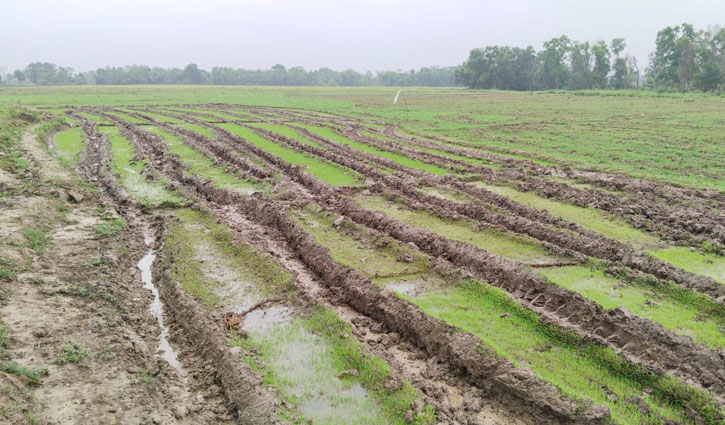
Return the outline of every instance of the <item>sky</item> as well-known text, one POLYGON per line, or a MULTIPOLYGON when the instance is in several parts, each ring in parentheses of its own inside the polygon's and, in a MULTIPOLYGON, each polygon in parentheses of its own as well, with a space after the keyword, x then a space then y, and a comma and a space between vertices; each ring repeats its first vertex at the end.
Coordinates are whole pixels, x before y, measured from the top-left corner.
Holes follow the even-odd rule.
POLYGON ((36 61, 49 62, 83 71, 106 66, 140 65, 182 67, 192 62, 207 70, 216 65, 265 70, 276 63, 313 69, 324 67, 340 70, 350 68, 362 71, 405 70, 427 66, 450 66, 462 63, 472 48, 490 45, 533 46, 538 50, 545 40, 564 34, 575 40, 594 42, 623 36, 628 42, 627 51, 644 64, 653 48, 657 31, 665 27, 686 22, 702 28, 717 24, 725 26, 725 0, 501 0, 497 1, 447 0, 443 1, 423 0, 125 0, 0 0, 0 71, 17 69, 36 61))

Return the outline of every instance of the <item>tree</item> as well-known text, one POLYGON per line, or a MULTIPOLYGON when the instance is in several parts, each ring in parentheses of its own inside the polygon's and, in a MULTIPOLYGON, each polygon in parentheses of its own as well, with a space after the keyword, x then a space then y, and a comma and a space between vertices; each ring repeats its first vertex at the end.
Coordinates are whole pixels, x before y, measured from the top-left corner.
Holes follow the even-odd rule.
POLYGON ((605 42, 600 40, 592 45, 592 54, 594 57, 594 65, 592 73, 592 86, 598 88, 605 88, 608 84, 608 77, 610 70, 610 54, 608 46, 605 42))
POLYGON ((202 84, 203 80, 204 80, 204 76, 202 72, 195 63, 190 63, 184 68, 182 76, 183 76, 183 82, 187 84, 192 84, 197 85, 202 84))
POLYGON ((20 82, 22 83, 23 82, 26 80, 26 77, 23 71, 19 70, 15 70, 13 74, 16 79, 20 82))
POLYGON ((561 36, 544 42, 544 50, 539 53, 539 58, 541 65, 539 76, 539 87, 545 89, 560 89, 566 87, 570 76, 570 72, 565 61, 566 56, 570 49, 571 41, 565 34, 561 36))
POLYGON ((581 43, 579 42, 573 42, 570 48, 571 54, 571 77, 570 88, 575 90, 588 89, 592 87, 591 57, 590 46, 588 42, 581 43))
POLYGON ((611 84, 616 89, 623 89, 628 87, 628 67, 627 58, 620 55, 626 47, 625 39, 621 38, 614 38, 611 43, 611 50, 614 55, 614 65, 613 67, 614 73, 611 84))

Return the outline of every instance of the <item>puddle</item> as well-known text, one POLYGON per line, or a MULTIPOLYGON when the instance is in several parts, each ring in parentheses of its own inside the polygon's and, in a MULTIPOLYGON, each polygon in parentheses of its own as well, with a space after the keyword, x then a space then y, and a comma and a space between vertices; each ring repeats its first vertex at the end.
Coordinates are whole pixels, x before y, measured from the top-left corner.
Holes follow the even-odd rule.
MULTIPOLYGON (((168 340, 169 331, 163 322, 163 306, 161 302, 158 290, 153 283, 152 276, 151 267, 156 256, 151 248, 144 257, 139 262, 137 266, 141 271, 141 275, 144 288, 150 290, 153 294, 154 298, 149 308, 149 312, 156 318, 161 330, 159 345, 158 350, 162 352, 162 357, 175 369, 180 372, 183 370, 178 359, 178 354, 171 346, 168 340)), ((153 238, 145 234, 144 241, 148 247, 153 242, 153 238)))
MULTIPOLYGON (((338 412, 341 400, 335 400, 328 396, 318 396, 310 400, 304 402, 299 405, 299 411, 306 416, 312 418, 334 417, 338 412)), ((342 389, 337 393, 336 398, 343 399, 363 399, 367 397, 367 391, 360 383, 356 383, 350 387, 342 389)))
POLYGON ((396 293, 406 296, 411 297, 415 296, 419 292, 417 287, 418 286, 411 282, 401 282, 397 283, 393 283, 386 286, 386 288, 396 293))
POLYGON ((292 312, 289 308, 282 306, 272 306, 267 308, 255 310, 247 314, 242 325, 242 329, 246 331, 260 331, 267 330, 279 324, 284 323, 289 321, 292 312))

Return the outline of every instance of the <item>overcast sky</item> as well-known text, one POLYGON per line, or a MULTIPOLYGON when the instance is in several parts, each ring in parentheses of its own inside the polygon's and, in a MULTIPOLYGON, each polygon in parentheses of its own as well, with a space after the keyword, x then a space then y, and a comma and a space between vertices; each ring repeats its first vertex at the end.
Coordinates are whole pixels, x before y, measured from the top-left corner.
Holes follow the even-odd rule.
POLYGON ((541 47, 542 41, 563 34, 580 41, 610 40, 615 37, 626 37, 629 51, 643 63, 653 49, 657 30, 688 21, 700 29, 715 24, 725 25, 725 0, 501 0, 497 1, 449 0, 365 0, 357 1, 333 0, 0 0, 0 66, 12 70, 36 61, 47 61, 84 71, 98 67, 137 64, 181 67, 193 61, 206 70, 215 65, 250 68, 267 68, 276 63, 313 69, 325 66, 339 70, 350 68, 365 71, 408 69, 432 65, 447 66, 462 63, 471 48, 494 44, 541 47))

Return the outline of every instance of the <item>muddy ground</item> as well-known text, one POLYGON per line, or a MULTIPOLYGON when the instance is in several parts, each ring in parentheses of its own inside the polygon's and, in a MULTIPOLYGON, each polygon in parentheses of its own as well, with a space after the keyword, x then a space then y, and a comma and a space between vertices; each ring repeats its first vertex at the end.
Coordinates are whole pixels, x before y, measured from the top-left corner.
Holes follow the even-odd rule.
MULTIPOLYGON (((244 112, 222 105, 207 105, 191 114, 175 108, 76 108, 66 113, 85 135, 77 164, 61 164, 52 145, 54 132, 37 137, 38 122, 29 122, 17 144, 30 166, 15 173, 0 170, 1 259, 7 272, 0 281, 0 385, 0 418, 8 423, 84 424, 89 423, 185 424, 368 423, 380 413, 381 423, 453 424, 612 424, 609 407, 585 398, 572 398, 521 362, 506 358, 480 338, 427 313, 409 299, 379 286, 371 277, 347 265, 292 217, 311 205, 336 217, 332 229, 349 223, 431 259, 435 273, 453 280, 476 278, 489 283, 538 319, 555 336, 613 352, 610 362, 643 382, 641 395, 624 400, 650 423, 718 423, 722 418, 725 381, 725 350, 701 344, 623 309, 604 309, 593 300, 546 280, 535 270, 600 262, 612 273, 654 288, 666 286, 709 307, 708 317, 721 317, 725 286, 711 278, 682 270, 619 241, 471 184, 472 176, 485 183, 512 184, 545 197, 601 209, 670 243, 723 251, 721 196, 616 176, 557 169, 474 150, 463 142, 440 146, 434 139, 402 135, 392 126, 307 112, 250 108, 244 112), (384 197, 407 208, 450 221, 469 220, 480 229, 491 229, 539 244, 551 260, 521 263, 355 204, 357 195, 384 197), (280 358, 306 365, 293 351, 312 350, 313 346, 345 347, 344 365, 352 357, 365 360, 352 370, 318 365, 341 390, 343 402, 317 387, 312 395, 287 391, 263 338, 297 328, 308 345, 284 345, 280 358), (349 169, 360 175, 361 186, 333 187, 301 168, 222 127, 231 122, 266 140, 349 169), (80 112, 96 114, 129 143, 146 182, 184 200, 150 204, 130 196, 115 165, 110 134, 80 112), (189 165, 152 127, 173 136, 227 174, 267 189, 250 194, 222 187, 189 165), (449 170, 446 176, 435 175, 316 134, 302 125, 324 125, 356 143, 449 170), (320 311, 327 311, 341 329, 323 337, 304 329, 320 311), (654 393, 683 412, 676 421, 652 410, 643 399, 654 393), (289 122, 287 126, 313 142, 306 143, 251 124, 289 122), (459 192, 471 197, 464 203, 423 193, 424 186, 459 192), (362 410, 334 421, 336 403, 347 403, 362 410), (366 376, 372 358, 384 366, 385 374, 366 376), (285 285, 269 289, 262 282, 284 275, 285 285), (497 167, 474 165, 460 158, 491 161, 497 167), (189 248, 178 241, 186 231, 194 241, 189 248), (242 262, 231 261, 239 252, 253 253, 242 262), (657 387, 656 376, 666 376, 669 384, 657 387), (179 264, 197 264, 185 275, 179 264), (571 180, 552 183, 549 176, 571 180), (246 269, 257 275, 242 279, 246 269)), ((413 257, 399 256, 397 262, 414 262, 413 257)))

